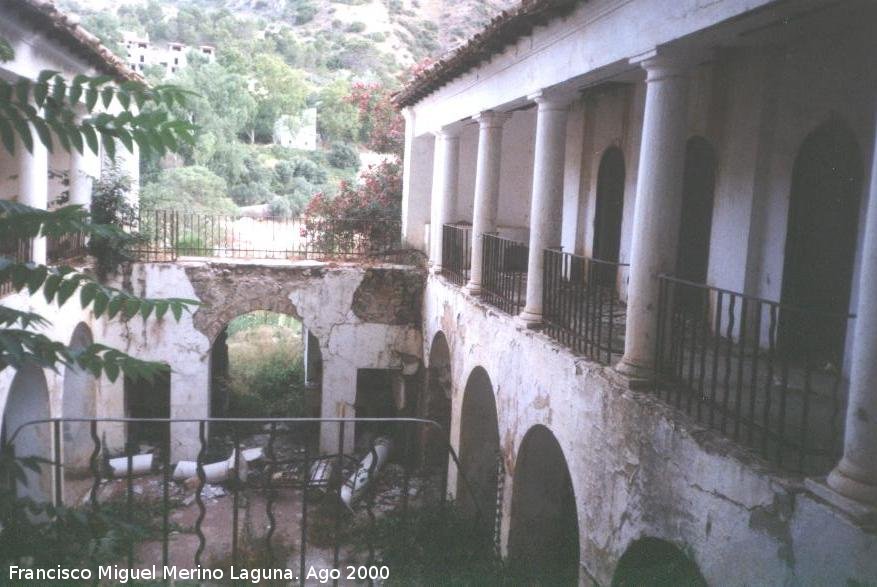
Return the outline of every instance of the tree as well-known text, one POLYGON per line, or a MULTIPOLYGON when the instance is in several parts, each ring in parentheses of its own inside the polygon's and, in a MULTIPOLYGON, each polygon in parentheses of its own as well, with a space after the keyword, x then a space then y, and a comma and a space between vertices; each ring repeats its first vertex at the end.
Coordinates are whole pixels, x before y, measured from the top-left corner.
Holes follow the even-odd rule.
POLYGON ((302 72, 292 68, 276 55, 268 54, 260 54, 255 58, 253 67, 257 83, 255 94, 256 106, 255 134, 260 141, 269 142, 273 137, 274 124, 283 115, 299 115, 306 105, 309 89, 302 72))
POLYGON ((381 84, 373 84, 357 83, 352 86, 347 100, 358 109, 361 126, 360 133, 360 138, 370 149, 380 153, 395 154, 401 156, 404 149, 404 120, 395 107, 392 101, 392 96, 389 90, 381 84))
MULTIPOLYGON (((188 122, 171 119, 162 108, 185 100, 185 93, 173 87, 151 88, 132 82, 112 86, 108 77, 77 76, 69 81, 53 71, 42 71, 35 82, 24 79, 12 85, 0 79, 0 147, 14 154, 18 140, 31 152, 37 140, 50 149, 99 151, 99 136, 109 157, 114 157, 117 141, 130 151, 135 142, 145 151, 163 152, 176 149, 181 141, 190 141, 193 129, 188 122), (116 101, 122 110, 117 116, 94 111, 99 99, 105 107, 116 101), (74 107, 83 101, 90 115, 78 122, 74 115, 74 107)), ((71 552, 100 554, 103 546, 113 542, 112 535, 120 525, 98 511, 74 512, 14 495, 16 482, 26 479, 24 470, 39 467, 39 458, 16 458, 4 448, 0 455, 0 478, 14 481, 0 483, 0 557, 4 562, 30 559, 34 565, 61 558, 71 552)), ((0 304, 0 371, 33 365, 51 369, 74 365, 95 375, 115 380, 122 374, 133 379, 150 378, 167 369, 164 365, 139 360, 120 351, 97 343, 75 350, 39 332, 49 322, 40 314, 0 304)), ((145 299, 105 285, 91 275, 68 267, 49 267, 20 261, 0 254, 0 283, 33 296, 41 294, 47 302, 63 306, 77 294, 82 309, 89 308, 97 318, 141 317, 162 319, 168 312, 177 320, 196 302, 183 299, 145 299)), ((35 209, 15 202, 0 200, 0 236, 11 242, 23 242, 41 236, 58 238, 83 233, 91 237, 114 238, 120 243, 131 237, 116 227, 93 223, 83 208, 69 205, 52 211, 35 209)), ((15 58, 8 44, 0 38, 0 61, 15 58)))
POLYGON ((228 196, 227 184, 224 179, 215 174, 204 166, 192 166, 167 169, 160 173, 156 181, 143 187, 140 196, 142 209, 173 210, 183 212, 195 212, 229 214, 236 212, 236 206, 228 196))
POLYGON ((319 94, 318 119, 318 131, 324 140, 352 142, 359 140, 361 127, 360 112, 357 106, 348 99, 351 93, 350 83, 340 77, 324 88, 319 94))

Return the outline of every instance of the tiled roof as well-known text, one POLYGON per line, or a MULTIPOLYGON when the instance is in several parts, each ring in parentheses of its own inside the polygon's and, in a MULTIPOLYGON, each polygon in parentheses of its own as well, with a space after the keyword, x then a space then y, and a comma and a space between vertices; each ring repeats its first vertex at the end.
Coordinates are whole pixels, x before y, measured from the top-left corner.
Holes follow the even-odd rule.
POLYGON ((419 74, 393 98, 398 108, 403 108, 414 104, 444 85, 500 52, 506 47, 532 32, 535 27, 547 23, 550 19, 569 13, 581 0, 523 0, 516 8, 500 13, 479 33, 419 74))
POLYGON ((142 81, 142 77, 127 66, 126 62, 103 45, 98 38, 89 32, 80 25, 77 17, 69 15, 58 9, 52 0, 0 0, 0 4, 19 12, 23 18, 33 23, 36 29, 45 32, 47 37, 69 47, 79 56, 83 58, 101 72, 110 75, 121 81, 128 80, 142 81))

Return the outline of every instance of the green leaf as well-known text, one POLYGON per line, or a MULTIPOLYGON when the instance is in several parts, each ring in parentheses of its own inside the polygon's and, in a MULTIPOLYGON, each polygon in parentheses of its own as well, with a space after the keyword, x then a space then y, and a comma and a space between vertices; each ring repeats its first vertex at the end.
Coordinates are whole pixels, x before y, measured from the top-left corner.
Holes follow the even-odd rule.
POLYGON ((0 116, 0 139, 9 154, 15 154, 15 137, 12 126, 5 117, 0 116))
POLYGON ((56 274, 52 274, 47 277, 43 286, 43 290, 44 296, 47 302, 51 302, 52 301, 62 282, 62 277, 56 274))
POLYGON ((26 282, 29 293, 32 295, 38 291, 46 279, 48 270, 46 266, 37 266, 30 270, 26 282))
POLYGON ((19 103, 23 105, 28 103, 30 96, 30 89, 31 85, 29 80, 25 79, 20 79, 16 84, 15 91, 16 89, 16 97, 19 103))
POLYGON ((42 107, 44 105, 49 89, 48 84, 43 82, 44 83, 38 83, 33 86, 33 93, 34 101, 38 107, 42 107))
POLYGON ((94 300, 96 295, 99 290, 99 286, 94 283, 88 283, 81 288, 80 295, 80 299, 81 307, 84 309, 94 300))
POLYGON ((108 295, 104 292, 98 289, 96 290, 92 310, 96 318, 103 315, 107 307, 109 299, 108 295))
POLYGON ((93 127, 90 124, 84 123, 79 127, 79 129, 89 148, 93 153, 98 154, 99 150, 99 143, 97 135, 93 127))
POLYGON ((50 153, 53 152, 54 146, 51 133, 47 124, 41 118, 32 118, 31 123, 36 131, 39 139, 50 153))
POLYGON ((101 92, 101 97, 104 108, 109 108, 116 90, 111 86, 105 86, 101 92))
POLYGON ((171 303, 171 310, 176 322, 179 322, 181 318, 182 314, 183 306, 178 303, 171 303))
POLYGON ((86 92, 86 107, 89 113, 93 111, 97 103, 99 95, 97 90, 93 87, 90 87, 86 92))
POLYGON ((116 152, 116 146, 114 137, 108 133, 102 132, 102 143, 106 152, 108 157, 112 160, 116 159, 115 158, 116 152))
POLYGON ((68 279, 63 281, 58 291, 58 297, 57 302, 60 307, 65 304, 75 292, 78 287, 78 282, 72 279, 68 279))

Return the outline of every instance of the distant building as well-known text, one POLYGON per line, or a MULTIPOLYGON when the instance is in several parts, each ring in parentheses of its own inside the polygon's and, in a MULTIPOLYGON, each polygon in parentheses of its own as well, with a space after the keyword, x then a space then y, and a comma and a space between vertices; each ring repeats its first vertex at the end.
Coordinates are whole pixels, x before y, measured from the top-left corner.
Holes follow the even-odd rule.
POLYGON ((274 127, 273 140, 275 144, 290 148, 306 150, 315 150, 317 146, 317 108, 310 108, 303 111, 300 116, 292 116, 286 115, 279 118, 276 122, 274 127))
POLYGON ((148 34, 142 35, 131 32, 123 32, 123 41, 128 54, 128 64, 133 70, 141 73, 149 66, 160 66, 165 68, 168 75, 174 74, 187 66, 189 51, 194 51, 211 62, 215 61, 216 51, 215 47, 208 45, 201 45, 194 47, 178 42, 168 42, 162 45, 150 42, 148 34))

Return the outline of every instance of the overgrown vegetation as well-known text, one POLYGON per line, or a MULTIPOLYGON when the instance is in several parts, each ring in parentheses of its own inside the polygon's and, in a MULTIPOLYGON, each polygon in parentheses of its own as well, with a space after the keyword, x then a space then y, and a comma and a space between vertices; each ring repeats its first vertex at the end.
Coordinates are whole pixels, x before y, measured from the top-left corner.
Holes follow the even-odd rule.
POLYGON ((306 415, 303 355, 303 348, 300 336, 301 324, 292 317, 269 312, 255 312, 237 318, 228 325, 228 345, 229 365, 227 383, 229 394, 229 414, 239 417, 297 417, 306 415))

